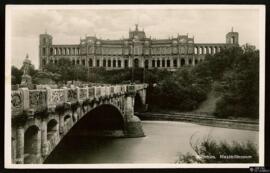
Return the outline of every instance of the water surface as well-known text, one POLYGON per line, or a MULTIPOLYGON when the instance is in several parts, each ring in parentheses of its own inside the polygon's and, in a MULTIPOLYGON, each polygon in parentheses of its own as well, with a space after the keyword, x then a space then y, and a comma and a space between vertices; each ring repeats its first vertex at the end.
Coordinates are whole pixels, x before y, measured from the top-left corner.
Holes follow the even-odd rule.
POLYGON ((138 138, 121 138, 115 139, 86 137, 88 138, 80 138, 73 137, 60 143, 53 153, 50 156, 45 163, 76 163, 80 164, 99 163, 175 163, 180 153, 194 152, 190 145, 191 136, 193 136, 191 141, 195 142, 205 137, 210 136, 219 141, 225 140, 229 142, 235 141, 240 142, 250 141, 258 145, 258 131, 240 130, 206 126, 183 122, 159 121, 143 121, 143 127, 146 137, 138 138))

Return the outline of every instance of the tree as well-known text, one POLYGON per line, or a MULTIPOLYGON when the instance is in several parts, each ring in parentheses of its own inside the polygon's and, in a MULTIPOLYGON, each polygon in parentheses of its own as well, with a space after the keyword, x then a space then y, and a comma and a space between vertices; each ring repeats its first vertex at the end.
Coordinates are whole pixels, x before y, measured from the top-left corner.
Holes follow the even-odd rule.
POLYGON ((36 73, 33 77, 33 79, 32 79, 34 84, 54 84, 58 82, 59 82, 60 78, 60 75, 56 73, 48 72, 40 71, 36 73))
POLYGON ((21 70, 14 66, 13 65, 11 70, 12 80, 12 85, 19 84, 21 83, 21 78, 23 74, 23 72, 21 70))
POLYGON ((259 51, 255 50, 253 46, 246 45, 241 48, 241 53, 237 55, 233 61, 230 69, 225 71, 219 83, 218 90, 221 93, 222 97, 218 103, 217 101, 216 115, 222 117, 232 116, 237 117, 243 117, 258 118, 259 114, 259 51))

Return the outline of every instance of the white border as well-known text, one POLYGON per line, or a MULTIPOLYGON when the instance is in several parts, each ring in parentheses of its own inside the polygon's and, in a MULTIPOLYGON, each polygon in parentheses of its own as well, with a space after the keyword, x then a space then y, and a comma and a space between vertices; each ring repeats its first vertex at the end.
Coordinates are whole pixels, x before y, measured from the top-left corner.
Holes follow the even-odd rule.
POLYGON ((5 133, 5 168, 30 169, 34 169, 38 168, 43 169, 51 168, 58 169, 62 168, 85 169, 89 168, 96 169, 106 169, 111 168, 115 169, 128 168, 247 168, 251 166, 264 166, 264 126, 265 94, 265 5, 207 5, 201 4, 199 5, 6 5, 6 14, 5 53, 6 51, 5 60, 5 133), (259 10, 260 16, 259 20, 260 30, 260 40, 259 44, 260 56, 260 115, 259 125, 260 123, 259 132, 259 164, 11 164, 11 130, 6 130, 11 128, 11 59, 11 53, 12 49, 11 44, 11 25, 11 10, 30 9, 42 9, 104 9, 183 9, 187 10, 196 9, 255 9, 259 10))

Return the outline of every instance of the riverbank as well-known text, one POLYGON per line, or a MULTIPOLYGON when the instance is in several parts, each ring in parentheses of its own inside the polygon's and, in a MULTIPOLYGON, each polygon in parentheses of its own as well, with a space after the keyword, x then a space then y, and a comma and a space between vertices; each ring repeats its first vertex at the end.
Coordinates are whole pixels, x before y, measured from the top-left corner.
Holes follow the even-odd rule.
POLYGON ((188 122, 203 125, 209 126, 226 128, 237 129, 246 130, 259 131, 259 124, 257 121, 245 120, 224 119, 217 118, 213 116, 206 115, 193 113, 169 113, 171 114, 161 113, 146 112, 144 113, 134 113, 142 120, 156 120, 177 121, 188 122))

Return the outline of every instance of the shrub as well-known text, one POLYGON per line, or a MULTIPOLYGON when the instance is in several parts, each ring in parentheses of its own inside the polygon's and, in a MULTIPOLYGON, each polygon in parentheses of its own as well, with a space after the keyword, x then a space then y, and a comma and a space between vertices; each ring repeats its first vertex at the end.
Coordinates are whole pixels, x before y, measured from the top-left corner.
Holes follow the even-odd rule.
POLYGON ((257 148, 255 144, 249 141, 241 143, 234 141, 230 144, 224 141, 218 142, 208 137, 203 140, 203 141, 199 143, 197 142, 194 144, 190 143, 191 146, 197 155, 193 155, 189 153, 185 154, 181 154, 176 162, 177 163, 258 163, 259 159, 257 148))

